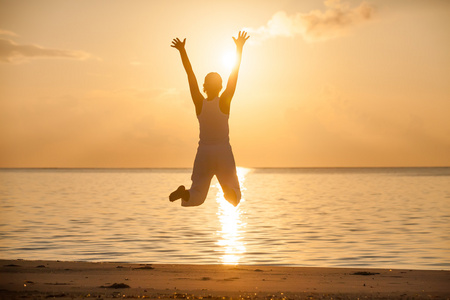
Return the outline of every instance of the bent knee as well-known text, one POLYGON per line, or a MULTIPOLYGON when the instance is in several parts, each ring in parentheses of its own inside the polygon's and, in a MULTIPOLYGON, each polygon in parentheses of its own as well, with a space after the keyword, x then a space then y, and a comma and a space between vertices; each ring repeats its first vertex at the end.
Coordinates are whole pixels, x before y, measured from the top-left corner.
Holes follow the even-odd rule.
POLYGON ((234 206, 236 207, 240 202, 241 197, 240 193, 235 193, 237 192, 232 189, 228 189, 230 190, 224 191, 224 198, 230 203, 234 206))

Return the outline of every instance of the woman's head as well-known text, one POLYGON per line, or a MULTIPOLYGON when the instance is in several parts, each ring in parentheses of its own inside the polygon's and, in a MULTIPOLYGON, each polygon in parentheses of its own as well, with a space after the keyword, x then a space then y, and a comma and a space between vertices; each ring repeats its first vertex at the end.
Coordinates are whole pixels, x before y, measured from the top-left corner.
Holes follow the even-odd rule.
POLYGON ((222 79, 220 75, 219 74, 215 72, 210 72, 212 73, 207 74, 204 81, 203 87, 203 91, 209 96, 214 96, 218 95, 222 88, 222 79))

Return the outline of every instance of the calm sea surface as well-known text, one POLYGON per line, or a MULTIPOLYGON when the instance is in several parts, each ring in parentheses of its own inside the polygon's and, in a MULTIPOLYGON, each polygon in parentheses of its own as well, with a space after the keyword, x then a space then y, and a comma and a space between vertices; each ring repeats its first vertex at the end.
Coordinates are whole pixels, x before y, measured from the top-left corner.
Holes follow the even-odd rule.
POLYGON ((190 169, 97 170, 72 169, 50 170, 0 170, 0 259, 30 259, 156 263, 207 264, 238 264, 425 269, 450 269, 450 168, 385 168, 379 169, 238 169, 243 192, 243 200, 237 208, 232 207, 222 197, 217 181, 213 181, 207 200, 202 206, 183 208, 179 202, 168 202, 168 194, 180 184, 190 185, 190 169))

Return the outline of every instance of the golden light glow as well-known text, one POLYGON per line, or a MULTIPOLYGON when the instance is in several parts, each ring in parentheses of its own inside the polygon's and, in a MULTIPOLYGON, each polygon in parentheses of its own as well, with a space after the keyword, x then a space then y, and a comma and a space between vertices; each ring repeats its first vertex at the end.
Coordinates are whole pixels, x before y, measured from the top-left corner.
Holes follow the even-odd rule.
MULTIPOLYGON (((216 184, 219 190, 216 199, 219 204, 217 215, 218 215, 222 228, 218 233, 219 239, 217 243, 221 248, 219 251, 223 252, 221 259, 223 264, 230 265, 237 265, 240 259, 246 251, 245 244, 243 240, 244 229, 246 225, 243 219, 243 214, 242 205, 245 200, 242 196, 241 202, 236 208, 224 199, 220 184, 216 184)), ((244 184, 246 174, 251 170, 238 167, 237 171, 242 193, 245 189, 244 184)))
POLYGON ((235 64, 236 60, 236 55, 234 51, 226 51, 222 56, 222 62, 224 67, 229 71, 232 69, 235 64))
POLYGON ((377 6, 363 0, 306 1, 259 1, 256 11, 254 1, 239 1, 239 14, 234 1, 179 1, 173 6, 170 1, 134 1, 132 6, 125 1, 116 1, 114 5, 103 6, 94 1, 55 1, 57 8, 47 4, 23 5, 23 1, 8 1, 7 9, 0 9, 0 44, 8 50, 0 52, 0 121, 0 168, 190 168, 194 159, 198 127, 185 73, 178 51, 170 46, 173 38, 186 39, 186 49, 202 92, 203 77, 213 70, 222 76, 224 91, 233 64, 236 47, 233 40, 244 27, 250 36, 243 49, 236 92, 233 99, 230 122, 232 145, 239 162, 253 167, 324 167, 449 166, 449 110, 450 45, 447 30, 450 19, 450 1, 385 1, 377 6), (202 15, 196 22, 190 22, 191 15, 202 15), (79 14, 90 13, 79 23, 79 14), (67 12, 63 17, 54 10, 67 12))

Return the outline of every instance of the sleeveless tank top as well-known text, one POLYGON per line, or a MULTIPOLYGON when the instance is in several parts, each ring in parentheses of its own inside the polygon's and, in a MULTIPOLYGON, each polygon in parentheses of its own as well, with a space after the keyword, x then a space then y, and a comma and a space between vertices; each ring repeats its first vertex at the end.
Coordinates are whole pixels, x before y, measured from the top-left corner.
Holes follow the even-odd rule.
POLYGON ((199 122, 200 130, 200 138, 199 145, 210 145, 225 144, 229 143, 229 127, 228 123, 229 115, 224 113, 220 110, 219 103, 220 98, 217 97, 209 101, 205 99, 203 101, 201 113, 197 117, 199 122))

